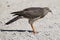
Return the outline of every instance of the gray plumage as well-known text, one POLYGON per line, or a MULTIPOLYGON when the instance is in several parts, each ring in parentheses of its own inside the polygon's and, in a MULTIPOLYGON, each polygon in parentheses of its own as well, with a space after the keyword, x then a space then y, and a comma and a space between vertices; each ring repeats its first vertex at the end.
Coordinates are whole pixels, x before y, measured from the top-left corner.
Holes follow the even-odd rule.
MULTIPOLYGON (((7 25, 21 18, 22 15, 24 18, 28 18, 29 20, 30 25, 32 26, 32 25, 34 21, 44 17, 48 12, 52 12, 51 11, 48 7, 40 8, 42 7, 29 7, 31 8, 27 8, 21 11, 14 12, 10 13, 15 15, 13 16, 17 15, 18 15, 18 16, 7 22, 6 25, 7 25)), ((34 32, 35 32, 33 28, 32 28, 34 32)))

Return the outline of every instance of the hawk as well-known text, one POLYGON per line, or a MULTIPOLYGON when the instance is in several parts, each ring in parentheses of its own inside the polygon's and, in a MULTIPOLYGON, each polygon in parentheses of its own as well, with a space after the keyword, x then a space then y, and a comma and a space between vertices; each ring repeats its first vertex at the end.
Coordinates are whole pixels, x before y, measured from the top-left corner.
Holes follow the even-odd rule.
POLYGON ((6 23, 6 25, 10 24, 19 19, 23 16, 23 18, 25 18, 29 19, 29 24, 31 25, 33 32, 33 33, 37 33, 36 32, 33 25, 34 21, 35 21, 42 18, 46 15, 49 13, 47 12, 53 12, 47 7, 42 7, 44 8, 40 7, 30 7, 25 9, 24 9, 20 11, 13 12, 10 14, 14 14, 14 16, 17 15, 16 17, 6 23))

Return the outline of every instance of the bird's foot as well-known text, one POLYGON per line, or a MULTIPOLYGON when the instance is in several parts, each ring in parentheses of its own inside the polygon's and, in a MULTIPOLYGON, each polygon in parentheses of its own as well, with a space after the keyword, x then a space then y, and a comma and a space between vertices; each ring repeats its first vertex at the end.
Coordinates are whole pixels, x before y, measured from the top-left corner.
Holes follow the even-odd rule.
POLYGON ((33 30, 33 34, 36 34, 40 32, 34 32, 33 30))

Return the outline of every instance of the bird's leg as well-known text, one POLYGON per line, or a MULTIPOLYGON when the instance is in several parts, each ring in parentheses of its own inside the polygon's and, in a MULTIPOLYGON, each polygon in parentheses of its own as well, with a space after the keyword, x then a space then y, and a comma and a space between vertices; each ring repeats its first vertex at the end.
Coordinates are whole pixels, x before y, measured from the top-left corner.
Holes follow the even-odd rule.
POLYGON ((34 26, 31 24, 32 29, 34 34, 36 33, 35 30, 34 26))
POLYGON ((33 31, 34 34, 38 32, 35 31, 35 29, 33 25, 34 20, 29 20, 29 22, 33 31))
POLYGON ((33 27, 33 22, 39 19, 40 19, 40 17, 36 17, 38 18, 30 19, 29 22, 33 30, 33 33, 39 33, 37 32, 36 32, 34 26, 33 27))

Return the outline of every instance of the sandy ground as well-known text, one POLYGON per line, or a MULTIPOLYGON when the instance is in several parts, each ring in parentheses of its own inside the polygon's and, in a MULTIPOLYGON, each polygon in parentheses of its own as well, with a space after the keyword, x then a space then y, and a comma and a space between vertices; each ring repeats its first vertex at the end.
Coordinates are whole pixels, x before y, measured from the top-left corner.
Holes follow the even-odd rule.
POLYGON ((0 0, 0 40, 60 40, 60 0, 0 0), (15 22, 9 25, 6 25, 4 24, 16 16, 12 16, 12 14, 9 14, 12 12, 22 10, 25 8, 29 8, 27 7, 48 7, 52 10, 53 14, 49 13, 43 18, 38 20, 35 22, 34 21, 35 30, 40 33, 34 34, 32 32, 28 32, 28 31, 32 31, 32 30, 28 22, 28 19, 24 19, 26 18, 18 20, 15 22), (4 30, 5 30, 5 31, 4 32, 4 30))

